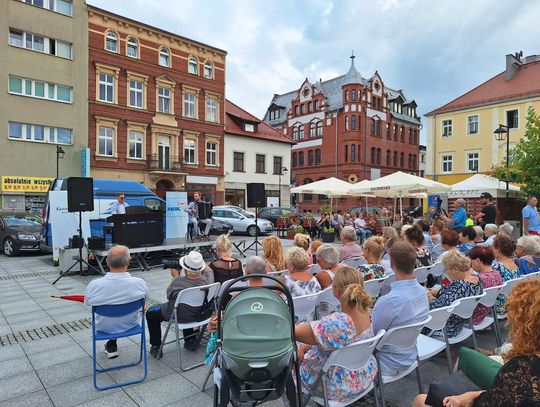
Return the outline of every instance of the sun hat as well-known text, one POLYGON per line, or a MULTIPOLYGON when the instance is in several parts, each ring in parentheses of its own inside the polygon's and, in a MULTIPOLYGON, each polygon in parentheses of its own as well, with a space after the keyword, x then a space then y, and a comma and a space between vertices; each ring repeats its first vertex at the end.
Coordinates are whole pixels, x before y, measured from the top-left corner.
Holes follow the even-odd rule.
POLYGON ((187 255, 180 258, 179 263, 182 267, 184 269, 188 271, 193 273, 202 272, 206 267, 204 260, 200 252, 194 251, 190 251, 187 255))

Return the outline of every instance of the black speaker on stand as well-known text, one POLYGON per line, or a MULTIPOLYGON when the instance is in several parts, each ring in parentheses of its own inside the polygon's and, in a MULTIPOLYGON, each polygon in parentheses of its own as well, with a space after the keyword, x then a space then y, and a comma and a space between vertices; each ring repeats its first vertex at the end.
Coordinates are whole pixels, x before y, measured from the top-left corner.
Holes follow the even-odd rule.
POLYGON ((249 250, 255 245, 255 254, 258 255, 258 246, 262 246, 258 239, 259 228, 258 227, 258 218, 259 210, 265 206, 266 200, 265 183, 247 183, 247 206, 252 207, 256 209, 255 226, 255 241, 248 246, 245 250, 249 250))
POLYGON ((76 246, 78 246, 79 252, 75 263, 65 271, 60 273, 60 276, 51 284, 54 284, 73 270, 77 264, 79 266, 79 274, 83 275, 83 264, 99 273, 99 271, 88 263, 84 258, 83 260, 82 250, 84 243, 82 235, 82 212, 94 211, 93 190, 93 178, 70 177, 63 181, 67 183, 68 207, 68 213, 78 212, 79 219, 78 236, 74 236, 71 240, 76 242, 76 246))

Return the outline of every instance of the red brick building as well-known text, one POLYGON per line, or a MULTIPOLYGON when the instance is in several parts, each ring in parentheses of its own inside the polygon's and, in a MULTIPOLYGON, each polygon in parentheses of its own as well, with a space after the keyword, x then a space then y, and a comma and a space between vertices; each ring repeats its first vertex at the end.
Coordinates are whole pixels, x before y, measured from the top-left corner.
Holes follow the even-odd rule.
POLYGON ((163 196, 166 190, 200 190, 215 203, 220 204, 224 200, 223 141, 225 117, 225 72, 226 52, 221 50, 89 5, 88 33, 89 37, 89 146, 91 150, 91 173, 94 178, 136 179, 163 196))
MULTIPOLYGON (((334 176, 353 183, 365 179, 375 179, 399 170, 418 174, 419 138, 420 118, 416 115, 416 101, 407 98, 402 90, 394 90, 387 87, 377 72, 369 79, 363 78, 355 68, 353 55, 350 69, 346 74, 329 80, 312 83, 306 78, 300 88, 284 94, 274 96, 263 120, 291 137, 298 143, 291 148, 291 182, 300 185, 334 176)), ((305 194, 297 199, 300 208, 317 211, 320 205, 330 203, 326 197, 305 194)), ((360 199, 350 197, 340 200, 340 208, 345 209, 360 205, 360 199)))

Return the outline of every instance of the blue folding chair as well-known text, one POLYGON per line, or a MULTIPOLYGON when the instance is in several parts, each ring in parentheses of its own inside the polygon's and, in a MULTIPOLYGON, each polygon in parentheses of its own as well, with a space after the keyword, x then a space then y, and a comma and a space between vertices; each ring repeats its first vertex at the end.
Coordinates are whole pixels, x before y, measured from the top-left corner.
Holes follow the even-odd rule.
POLYGON ((105 390, 142 382, 147 378, 147 359, 145 333, 145 325, 144 308, 145 300, 143 298, 132 302, 124 304, 93 306, 92 311, 93 367, 93 379, 94 387, 98 390, 105 390), (100 341, 127 337, 137 335, 141 335, 141 347, 139 360, 135 362, 107 368, 97 368, 96 355, 96 341, 100 341), (124 332, 111 334, 96 330, 95 319, 96 314, 106 317, 121 317, 138 311, 142 309, 141 323, 130 329, 124 332), (107 386, 97 386, 97 373, 111 371, 139 365, 142 360, 144 364, 144 375, 142 378, 107 386))

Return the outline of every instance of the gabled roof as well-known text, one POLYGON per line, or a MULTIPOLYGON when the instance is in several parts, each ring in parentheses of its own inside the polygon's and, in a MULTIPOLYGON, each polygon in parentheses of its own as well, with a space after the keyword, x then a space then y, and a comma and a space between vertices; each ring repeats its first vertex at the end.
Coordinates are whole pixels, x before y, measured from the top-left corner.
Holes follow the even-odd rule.
POLYGON ((227 99, 226 101, 225 110, 226 121, 225 126, 225 133, 253 138, 286 143, 291 144, 295 144, 293 140, 279 131, 275 129, 248 112, 227 99), (242 124, 246 122, 256 125, 256 132, 248 132, 243 129, 242 124))
POLYGON ((504 101, 508 101, 520 99, 527 97, 540 96, 540 60, 535 62, 525 63, 517 69, 512 79, 506 80, 504 71, 488 80, 475 88, 444 105, 426 114, 428 116, 440 113, 459 110, 476 106, 486 105, 498 103, 504 101))

